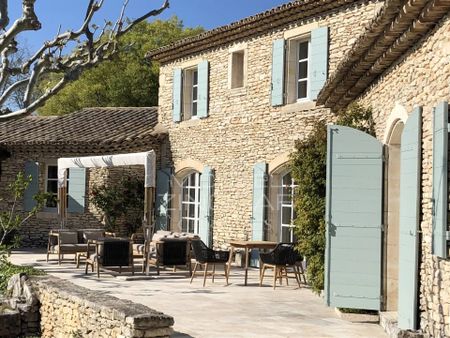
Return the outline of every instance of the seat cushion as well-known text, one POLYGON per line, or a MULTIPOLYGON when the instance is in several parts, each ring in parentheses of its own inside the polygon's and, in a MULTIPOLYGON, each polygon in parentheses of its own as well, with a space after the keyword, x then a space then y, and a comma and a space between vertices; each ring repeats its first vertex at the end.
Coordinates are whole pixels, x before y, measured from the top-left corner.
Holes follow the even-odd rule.
POLYGON ((142 255, 144 252, 144 248, 145 248, 144 244, 133 244, 133 254, 136 255, 136 254, 138 255, 142 255))
POLYGON ((73 253, 82 252, 87 250, 87 244, 64 244, 60 245, 50 246, 51 253, 52 252, 59 253, 57 252, 66 253, 73 253))
POLYGON ((104 231, 95 230, 93 231, 84 231, 83 234, 83 238, 86 243, 89 240, 97 240, 103 237, 104 237, 104 231))
POLYGON ((60 243, 61 244, 78 244, 78 235, 76 231, 65 231, 59 233, 60 243))

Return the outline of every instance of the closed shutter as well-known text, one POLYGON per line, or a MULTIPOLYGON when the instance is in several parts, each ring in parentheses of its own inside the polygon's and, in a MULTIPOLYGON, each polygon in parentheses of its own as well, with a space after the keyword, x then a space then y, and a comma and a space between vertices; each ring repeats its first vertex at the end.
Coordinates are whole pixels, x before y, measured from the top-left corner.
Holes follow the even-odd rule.
POLYGON ((199 118, 204 118, 208 117, 208 111, 209 89, 209 61, 202 61, 198 66, 198 112, 197 114, 199 118))
POLYGON ((422 121, 421 119, 422 109, 417 107, 409 117, 402 133, 401 146, 400 187, 400 215, 399 242, 398 309, 398 325, 400 329, 416 329, 417 303, 418 263, 418 232, 420 221, 420 185, 421 163, 421 133, 422 121))
POLYGON ((285 64, 285 39, 280 39, 273 42, 272 61, 272 73, 271 96, 271 102, 272 106, 276 106, 283 105, 284 101, 284 86, 285 64))
MULTIPOLYGON (((267 169, 267 164, 262 162, 254 164, 253 173, 253 195, 252 218, 252 240, 261 241, 265 239, 264 233, 265 217, 265 199, 266 191, 267 169)), ((251 266, 258 266, 259 262, 259 252, 257 249, 253 249, 251 257, 251 266)))
POLYGON ((442 102, 436 107, 434 112, 433 135, 433 223, 433 250, 433 254, 443 258, 447 258, 447 237, 448 189, 448 106, 448 102, 442 102))
POLYGON ((213 171, 209 166, 205 166, 203 171, 200 177, 200 199, 199 222, 199 235, 202 240, 206 245, 211 246, 212 244, 211 228, 212 216, 212 203, 213 175, 213 171))
POLYGON ((172 172, 171 168, 163 168, 165 169, 158 170, 156 176, 156 198, 155 202, 156 220, 156 230, 169 230, 169 216, 170 190, 171 172, 172 172))
POLYGON ((173 107, 173 121, 176 122, 181 122, 182 108, 182 70, 180 69, 176 69, 174 70, 173 79, 173 103, 172 101, 173 107))
POLYGON ((311 50, 309 60, 310 58, 310 72, 309 70, 310 78, 309 95, 308 95, 311 100, 316 100, 319 93, 325 83, 327 79, 328 73, 328 60, 329 40, 328 42, 329 36, 328 27, 319 27, 321 28, 314 29, 311 33, 311 50))
POLYGON ((39 166, 37 162, 27 161, 25 164, 24 174, 26 179, 31 176, 31 181, 24 193, 24 211, 30 211, 36 206, 36 202, 33 198, 39 191, 39 166))
POLYGON ((84 213, 85 205, 85 200, 86 178, 86 168, 70 168, 69 171, 68 194, 68 212, 77 213, 84 213))
POLYGON ((325 285, 326 301, 329 306, 336 307, 379 310, 381 303, 381 259, 382 237, 383 145, 373 137, 360 131, 348 127, 338 126, 328 126, 326 210, 326 247, 325 270, 325 285))

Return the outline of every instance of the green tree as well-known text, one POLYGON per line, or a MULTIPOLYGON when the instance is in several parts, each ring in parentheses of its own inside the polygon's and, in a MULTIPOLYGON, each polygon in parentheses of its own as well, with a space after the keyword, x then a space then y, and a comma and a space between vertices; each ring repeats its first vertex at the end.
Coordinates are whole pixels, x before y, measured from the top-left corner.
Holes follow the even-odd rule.
MULTIPOLYGON (((184 28, 182 21, 175 17, 165 21, 157 20, 151 23, 143 22, 137 25, 127 34, 122 37, 119 42, 119 52, 114 59, 104 62, 95 67, 84 72, 78 80, 68 85, 56 95, 48 100, 44 107, 39 109, 39 115, 63 115, 86 107, 105 106, 154 106, 158 104, 158 87, 159 67, 156 63, 150 62, 145 58, 145 54, 150 50, 163 46, 180 39, 201 33, 203 29, 199 27, 195 28, 184 28)), ((46 83, 52 83, 52 77, 46 83)))
MULTIPOLYGON (((295 222, 295 232, 299 242, 298 249, 308 260, 308 266, 307 273, 309 282, 315 292, 319 293, 324 287, 325 233, 325 217, 326 177, 327 126, 325 121, 321 120, 316 122, 312 132, 307 138, 296 142, 296 149, 291 155, 291 165, 292 175, 298 185, 295 195, 295 207, 297 215, 295 222)), ((352 127, 373 135, 375 134, 371 109, 357 104, 352 104, 346 110, 339 112, 336 124, 352 127)))

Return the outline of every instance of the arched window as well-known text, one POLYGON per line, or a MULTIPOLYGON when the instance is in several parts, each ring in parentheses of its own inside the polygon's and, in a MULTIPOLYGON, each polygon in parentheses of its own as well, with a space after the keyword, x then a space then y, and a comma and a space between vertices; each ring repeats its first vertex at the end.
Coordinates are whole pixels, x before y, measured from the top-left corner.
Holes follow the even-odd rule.
POLYGON ((280 214, 280 242, 295 242, 296 240, 293 229, 294 227, 293 223, 296 217, 294 205, 294 193, 297 186, 289 171, 288 173, 282 176, 281 181, 280 208, 279 206, 280 214))
POLYGON ((200 195, 200 174, 197 172, 193 172, 184 178, 182 186, 181 214, 182 232, 195 233, 199 234, 199 217, 200 195))

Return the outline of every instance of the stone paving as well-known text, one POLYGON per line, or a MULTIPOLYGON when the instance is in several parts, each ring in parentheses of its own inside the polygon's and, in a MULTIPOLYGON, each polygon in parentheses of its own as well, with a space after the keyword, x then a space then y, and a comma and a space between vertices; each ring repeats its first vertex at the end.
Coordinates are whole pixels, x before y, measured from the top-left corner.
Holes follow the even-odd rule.
POLYGON ((282 337, 337 337, 341 338, 362 337, 386 337, 381 327, 375 324, 356 324, 339 319, 333 310, 325 306, 323 300, 306 288, 299 289, 292 280, 289 286, 284 285, 273 290, 270 284, 272 278, 267 278, 265 287, 258 287, 258 269, 249 271, 249 286, 243 286, 244 278, 242 269, 233 267, 229 286, 225 286, 224 277, 216 277, 214 285, 209 278, 206 287, 202 288, 202 278, 198 277, 190 284, 185 271, 163 271, 159 277, 153 271, 149 277, 144 277, 138 273, 132 278, 130 273, 117 277, 104 273, 97 279, 94 273, 84 274, 84 268, 77 269, 72 261, 67 260, 60 266, 54 261, 46 262, 44 252, 17 251, 10 257, 15 264, 29 264, 44 270, 51 275, 67 279, 78 285, 142 304, 175 317, 175 333, 173 337, 182 338, 194 337, 217 338, 248 338, 265 337, 269 338, 282 337))

